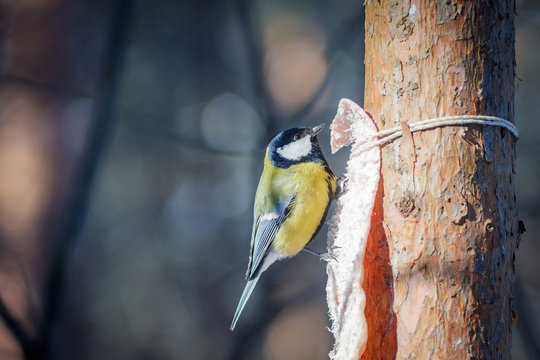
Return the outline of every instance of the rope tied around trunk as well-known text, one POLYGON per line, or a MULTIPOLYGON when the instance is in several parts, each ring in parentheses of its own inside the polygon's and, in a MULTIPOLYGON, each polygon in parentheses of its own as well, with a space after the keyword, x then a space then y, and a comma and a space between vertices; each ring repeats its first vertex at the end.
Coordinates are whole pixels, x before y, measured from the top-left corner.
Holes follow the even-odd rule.
MULTIPOLYGON (((407 124, 411 132, 415 132, 433 129, 438 127, 453 126, 479 125, 496 126, 504 128, 511 132, 513 136, 517 139, 519 136, 517 127, 511 122, 505 119, 496 116, 478 115, 453 115, 428 119, 410 123, 407 124)), ((355 152, 364 152, 374 147, 386 144, 402 136, 403 134, 401 126, 380 131, 365 139, 355 152)))

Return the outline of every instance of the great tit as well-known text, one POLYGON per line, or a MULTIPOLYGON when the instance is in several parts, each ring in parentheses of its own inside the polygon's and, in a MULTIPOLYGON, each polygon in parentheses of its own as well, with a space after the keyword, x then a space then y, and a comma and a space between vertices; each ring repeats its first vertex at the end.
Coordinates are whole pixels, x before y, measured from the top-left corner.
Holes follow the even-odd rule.
POLYGON ((336 193, 336 178, 325 159, 319 145, 317 136, 325 125, 321 124, 313 128, 294 128, 286 130, 277 135, 267 146, 263 169, 256 193, 254 205, 254 221, 252 231, 249 261, 246 277, 247 283, 242 294, 229 330, 234 330, 237 321, 261 274, 275 261, 295 256, 316 236, 324 221, 330 204, 336 193))

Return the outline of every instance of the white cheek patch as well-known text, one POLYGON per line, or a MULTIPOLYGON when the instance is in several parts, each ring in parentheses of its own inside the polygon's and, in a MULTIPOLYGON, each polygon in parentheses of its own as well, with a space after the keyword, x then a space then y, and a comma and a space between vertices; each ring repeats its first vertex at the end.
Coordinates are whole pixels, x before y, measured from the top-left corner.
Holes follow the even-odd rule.
POLYGON ((312 151, 311 136, 307 135, 302 138, 277 149, 277 153, 286 159, 291 160, 299 160, 303 157, 308 155, 312 151))

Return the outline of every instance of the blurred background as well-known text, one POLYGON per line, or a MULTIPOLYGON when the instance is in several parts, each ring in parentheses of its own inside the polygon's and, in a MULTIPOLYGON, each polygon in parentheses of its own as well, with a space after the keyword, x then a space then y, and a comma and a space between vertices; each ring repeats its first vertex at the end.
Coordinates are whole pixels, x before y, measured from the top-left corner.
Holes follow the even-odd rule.
MULTIPOLYGON (((56 359, 326 359, 332 343, 325 299, 325 264, 306 252, 273 268, 261 279, 234 333, 227 330, 244 284, 252 222, 252 201, 262 166, 265 144, 284 128, 329 123, 342 96, 363 104, 363 6, 361 1, 284 0, 268 1, 231 0, 227 1, 45 0, 0 0, 0 299, 0 359, 20 359, 45 349, 56 359)), ((518 283, 515 302, 518 320, 514 328, 514 359, 540 359, 540 243, 536 240, 540 235, 540 123, 536 106, 540 97, 540 1, 517 0, 516 19, 517 83, 515 119, 521 134, 517 147, 516 187, 520 216, 526 227, 517 256, 518 283)), ((330 157, 328 127, 320 137, 323 150, 336 175, 344 173, 347 151, 330 157)), ((315 251, 325 251, 325 227, 311 246, 315 251)))

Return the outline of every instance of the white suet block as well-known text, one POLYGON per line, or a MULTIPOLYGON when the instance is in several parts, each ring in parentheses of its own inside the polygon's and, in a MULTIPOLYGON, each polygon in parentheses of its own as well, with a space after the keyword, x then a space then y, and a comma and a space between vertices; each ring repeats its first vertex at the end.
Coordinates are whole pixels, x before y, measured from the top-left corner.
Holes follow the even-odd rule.
POLYGON ((335 260, 330 261, 327 266, 328 281, 327 286, 327 300, 332 323, 331 330, 335 338, 335 345, 329 355, 331 359, 342 360, 358 359, 364 350, 367 342, 367 326, 364 314, 366 299, 362 286, 364 270, 363 265, 364 254, 370 227, 371 217, 380 176, 381 158, 380 148, 376 146, 364 152, 355 151, 363 139, 370 138, 378 131, 372 119, 359 105, 348 99, 341 99, 337 113, 331 125, 331 138, 332 152, 336 152, 341 147, 352 144, 351 154, 345 176, 347 183, 345 191, 338 199, 338 209, 330 222, 328 247, 335 260))

